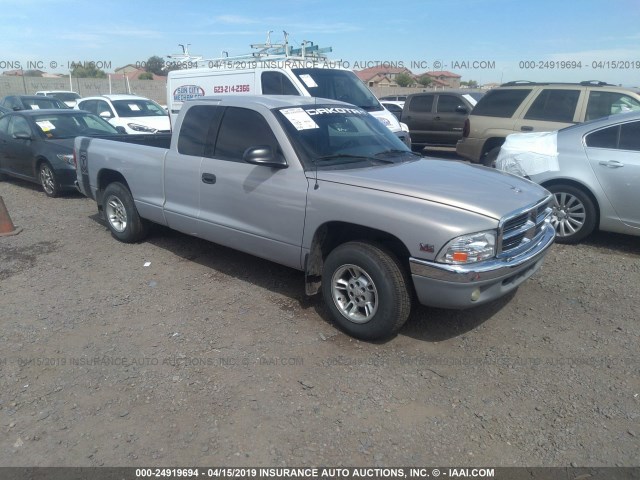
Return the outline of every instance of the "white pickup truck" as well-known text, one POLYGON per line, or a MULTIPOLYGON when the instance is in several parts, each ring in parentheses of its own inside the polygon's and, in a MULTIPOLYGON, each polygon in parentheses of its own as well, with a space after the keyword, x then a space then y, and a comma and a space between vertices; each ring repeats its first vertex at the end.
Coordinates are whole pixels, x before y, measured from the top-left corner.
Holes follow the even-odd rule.
POLYGON ((539 269, 555 233, 549 222, 552 198, 546 190, 526 180, 485 168, 452 161, 427 160, 412 152, 396 136, 363 109, 345 103, 323 99, 289 96, 222 96, 186 101, 180 112, 169 145, 160 146, 164 137, 154 136, 154 146, 101 139, 78 137, 75 144, 79 190, 96 201, 114 237, 127 243, 144 239, 150 221, 270 260, 305 272, 307 294, 321 292, 336 323, 349 334, 362 339, 380 339, 394 334, 408 318, 415 298, 422 304, 448 308, 467 308, 493 300, 514 289, 539 269))

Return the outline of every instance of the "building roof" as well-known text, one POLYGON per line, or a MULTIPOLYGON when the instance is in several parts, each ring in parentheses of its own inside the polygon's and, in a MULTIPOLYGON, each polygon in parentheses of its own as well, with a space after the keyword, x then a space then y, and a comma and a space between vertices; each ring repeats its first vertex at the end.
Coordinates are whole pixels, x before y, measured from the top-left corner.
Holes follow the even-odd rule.
POLYGON ((457 78, 461 78, 461 76, 457 74, 447 71, 432 71, 430 72, 425 72, 425 74, 430 76, 433 77, 442 77, 457 78))
POLYGON ((394 67, 377 66, 353 72, 363 81, 368 81, 377 75, 381 75, 405 73, 409 75, 413 76, 411 71, 405 67, 394 67))

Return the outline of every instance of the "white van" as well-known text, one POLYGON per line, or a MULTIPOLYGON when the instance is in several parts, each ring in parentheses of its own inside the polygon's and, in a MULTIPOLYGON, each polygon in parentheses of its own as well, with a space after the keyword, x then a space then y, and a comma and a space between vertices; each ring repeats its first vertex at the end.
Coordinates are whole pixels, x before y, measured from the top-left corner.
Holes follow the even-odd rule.
POLYGON ((265 61, 229 62, 230 68, 201 68, 169 71, 167 83, 167 106, 173 123, 184 101, 198 97, 225 94, 252 94, 295 95, 335 99, 359 106, 377 118, 401 139, 407 146, 412 147, 407 125, 400 123, 396 117, 383 107, 373 94, 352 71, 340 68, 322 67, 322 62, 313 62, 306 60, 263 60, 265 61), (233 68, 234 64, 242 68, 233 68))

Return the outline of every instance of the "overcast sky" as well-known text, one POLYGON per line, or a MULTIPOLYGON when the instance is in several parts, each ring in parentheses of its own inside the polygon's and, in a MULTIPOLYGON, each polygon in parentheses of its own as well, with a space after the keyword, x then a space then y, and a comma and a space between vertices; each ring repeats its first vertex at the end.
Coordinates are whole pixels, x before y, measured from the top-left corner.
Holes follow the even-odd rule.
POLYGON ((216 1, 192 0, 188 2, 139 0, 90 2, 77 0, 46 2, 39 0, 0 0, 0 71, 33 67, 52 72, 67 73, 69 62, 101 62, 107 72, 123 65, 143 62, 153 55, 164 56, 181 51, 177 44, 191 44, 189 52, 209 58, 219 57, 226 50, 231 56, 248 53, 250 44, 265 42, 267 31, 272 30, 271 39, 275 43, 283 39, 282 30, 288 31, 291 45, 298 47, 303 40, 310 40, 323 47, 333 47, 330 58, 343 60, 356 69, 382 62, 404 65, 416 73, 428 70, 449 70, 462 75, 463 79, 484 83, 526 79, 542 81, 576 81, 596 79, 629 86, 640 86, 640 0, 521 1, 511 0, 405 0, 401 2, 352 0, 216 1))

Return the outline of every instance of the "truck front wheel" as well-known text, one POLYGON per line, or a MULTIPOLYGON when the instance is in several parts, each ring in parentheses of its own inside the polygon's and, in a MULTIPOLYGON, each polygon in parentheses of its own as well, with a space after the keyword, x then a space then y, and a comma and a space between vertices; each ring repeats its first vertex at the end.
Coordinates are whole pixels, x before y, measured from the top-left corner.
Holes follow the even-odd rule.
POLYGON ((105 215, 109 229, 114 237, 119 240, 126 243, 134 243, 144 239, 148 230, 148 222, 141 218, 138 213, 132 196, 128 188, 120 182, 115 182, 108 185, 104 191, 103 200, 103 211, 105 215))
POLYGON ((391 254, 374 244, 362 242, 348 242, 334 249, 328 256, 324 263, 322 279, 322 290, 324 299, 336 323, 345 331, 354 337, 366 340, 375 340, 387 338, 396 333, 408 318, 411 308, 411 297, 408 290, 406 277, 397 259, 391 254))

